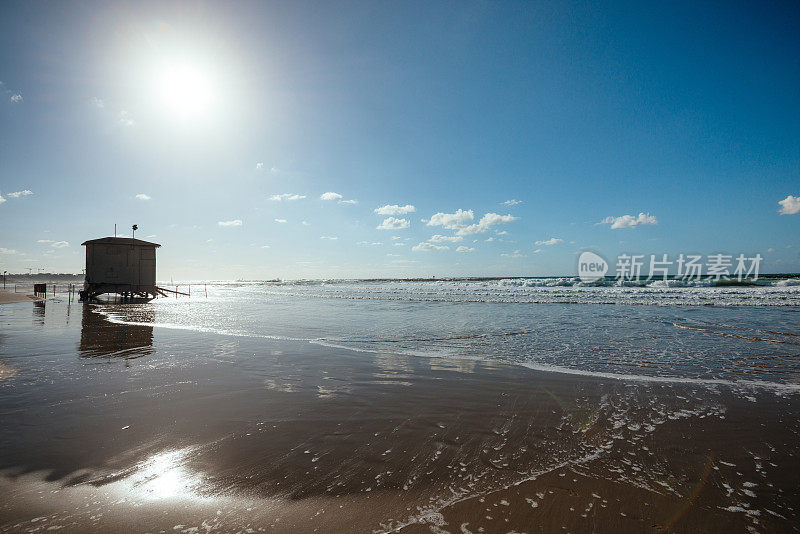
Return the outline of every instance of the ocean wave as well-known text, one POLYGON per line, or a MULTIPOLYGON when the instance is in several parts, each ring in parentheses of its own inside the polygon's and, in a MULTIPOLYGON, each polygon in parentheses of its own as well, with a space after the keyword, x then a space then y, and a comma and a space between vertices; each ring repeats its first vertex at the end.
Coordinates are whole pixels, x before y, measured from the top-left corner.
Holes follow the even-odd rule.
POLYGON ((299 287, 365 285, 425 285, 431 287, 441 286, 446 287, 471 287, 479 285, 491 287, 520 288, 579 288, 583 287, 606 288, 628 287, 635 288, 680 288, 725 287, 759 288, 768 287, 800 287, 800 278, 791 277, 787 278, 762 277, 756 280, 748 279, 742 280, 710 277, 700 278, 672 278, 652 280, 645 278, 634 280, 625 280, 612 277, 607 277, 594 281, 585 281, 573 276, 560 277, 437 278, 379 279, 328 279, 262 280, 241 280, 234 282, 219 283, 218 285, 237 286, 245 286, 260 285, 276 287, 299 287))
POLYGON ((382 300, 387 301, 546 304, 550 303, 670 306, 763 306, 800 307, 800 286, 717 286, 708 281, 683 281, 679 280, 653 281, 647 285, 625 282, 608 285, 589 284, 567 278, 547 279, 504 279, 485 281, 390 282, 342 282, 334 284, 281 285, 273 284, 263 286, 265 293, 288 297, 353 300, 382 300))

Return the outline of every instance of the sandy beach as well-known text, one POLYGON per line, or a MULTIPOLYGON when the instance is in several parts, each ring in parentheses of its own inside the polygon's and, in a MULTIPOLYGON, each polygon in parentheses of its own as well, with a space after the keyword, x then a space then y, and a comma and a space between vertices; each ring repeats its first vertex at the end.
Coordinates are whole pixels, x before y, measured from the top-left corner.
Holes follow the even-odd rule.
POLYGON ((800 453, 800 400, 766 391, 749 399, 728 390, 680 384, 646 384, 542 372, 492 362, 353 351, 305 343, 112 323, 94 306, 52 301, 4 306, 0 312, 4 330, 0 340, 2 362, 19 370, 17 376, 0 383, 0 488, 6 497, 0 505, 0 532, 38 532, 53 528, 68 532, 138 531, 203 532, 260 531, 283 532, 511 532, 594 531, 746 532, 749 527, 769 533, 797 529, 795 457, 800 453))

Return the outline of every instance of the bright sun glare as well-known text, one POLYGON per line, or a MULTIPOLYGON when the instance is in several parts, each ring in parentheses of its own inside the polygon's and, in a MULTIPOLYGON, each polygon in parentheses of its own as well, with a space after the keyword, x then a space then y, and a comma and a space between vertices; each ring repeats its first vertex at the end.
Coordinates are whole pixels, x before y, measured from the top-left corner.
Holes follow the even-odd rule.
POLYGON ((213 93, 211 79, 208 73, 198 66, 186 61, 164 64, 157 76, 157 86, 158 98, 168 114, 183 119, 190 119, 200 117, 208 114, 212 105, 213 93))

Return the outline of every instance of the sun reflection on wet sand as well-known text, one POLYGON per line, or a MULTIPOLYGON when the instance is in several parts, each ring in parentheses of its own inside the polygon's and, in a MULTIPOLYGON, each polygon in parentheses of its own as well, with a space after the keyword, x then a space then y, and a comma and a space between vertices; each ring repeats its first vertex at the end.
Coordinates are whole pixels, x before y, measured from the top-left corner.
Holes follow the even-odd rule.
POLYGON ((202 474, 193 471, 185 465, 196 450, 195 446, 181 449, 167 450, 158 453, 131 468, 129 475, 112 483, 107 486, 114 491, 122 493, 127 497, 136 497, 153 500, 168 499, 202 499, 209 498, 209 494, 203 494, 204 478, 202 474))

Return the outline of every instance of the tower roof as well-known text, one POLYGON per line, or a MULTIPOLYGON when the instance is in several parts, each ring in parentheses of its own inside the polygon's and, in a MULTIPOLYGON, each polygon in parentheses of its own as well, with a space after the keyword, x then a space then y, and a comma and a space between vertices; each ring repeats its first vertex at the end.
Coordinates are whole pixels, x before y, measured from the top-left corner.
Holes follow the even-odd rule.
POLYGON ((83 242, 81 245, 84 246, 88 244, 106 244, 127 245, 144 246, 159 247, 162 245, 155 243, 133 238, 115 237, 104 237, 83 242))

